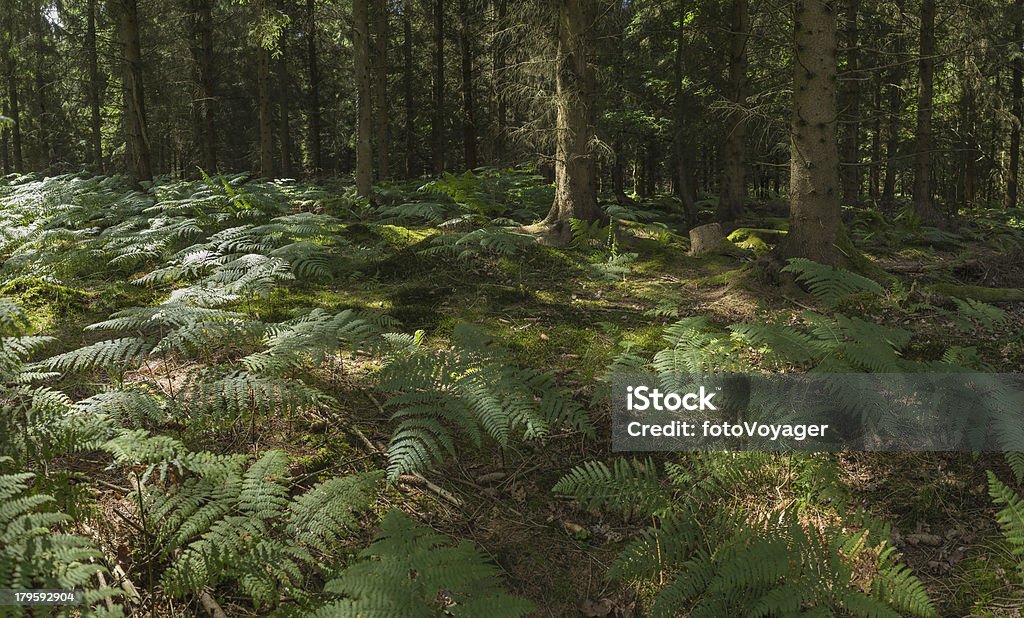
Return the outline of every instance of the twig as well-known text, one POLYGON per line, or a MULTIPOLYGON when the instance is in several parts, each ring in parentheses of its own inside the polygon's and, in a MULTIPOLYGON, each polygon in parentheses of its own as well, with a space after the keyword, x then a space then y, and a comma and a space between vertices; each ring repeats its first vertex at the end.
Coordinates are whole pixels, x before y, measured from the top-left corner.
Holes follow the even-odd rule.
POLYGON ((198 596, 200 603, 212 618, 227 618, 226 614, 218 603, 204 589, 198 596))

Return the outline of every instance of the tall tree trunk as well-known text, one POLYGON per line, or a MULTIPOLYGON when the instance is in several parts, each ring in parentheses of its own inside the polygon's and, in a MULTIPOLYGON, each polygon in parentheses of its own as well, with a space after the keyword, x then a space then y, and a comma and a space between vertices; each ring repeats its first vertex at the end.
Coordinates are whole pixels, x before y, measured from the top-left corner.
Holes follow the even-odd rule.
POLYGON ((310 86, 309 95, 309 145, 311 172, 315 175, 319 175, 323 170, 321 131, 320 73, 316 41, 317 31, 315 7, 315 0, 306 0, 306 32, 307 60, 310 86))
POLYGON ((883 82, 880 75, 874 75, 873 109, 871 150, 871 164, 869 170, 869 198, 876 204, 880 197, 880 163, 882 155, 882 143, 881 138, 882 134, 883 102, 883 82))
POLYGON ((842 125, 840 133, 840 175, 843 201, 848 204, 858 204, 861 196, 862 175, 860 165, 860 121, 861 81, 859 73, 859 42, 858 17, 860 0, 844 0, 846 24, 843 30, 843 44, 846 49, 846 76, 842 81, 839 96, 842 125))
POLYGON ((729 113, 729 126, 724 145, 724 157, 717 217, 722 222, 732 222, 741 214, 746 195, 746 158, 745 154, 747 85, 747 41, 749 34, 749 13, 747 0, 733 0, 731 26, 729 57, 729 92, 732 108, 729 113))
POLYGON ((275 175, 273 137, 273 116, 271 90, 271 52, 260 43, 256 48, 257 60, 257 92, 259 143, 259 171, 261 176, 272 179, 275 175))
POLYGON ((97 0, 89 0, 87 8, 87 25, 85 43, 85 47, 88 75, 88 94, 90 109, 90 142, 91 162, 97 172, 102 174, 104 170, 104 164, 102 150, 102 124, 100 98, 100 87, 96 40, 97 0))
POLYGON ((592 0, 559 0, 558 7, 555 105, 556 109, 555 198, 544 223, 552 228, 558 241, 566 241, 571 237, 570 219, 593 221, 600 217, 596 197, 595 163, 591 145, 594 134, 594 99, 595 79, 593 70, 588 63, 594 6, 592 0))
POLYGON ((207 173, 214 174, 217 170, 216 131, 213 107, 215 100, 214 88, 213 57, 212 0, 190 0, 189 15, 191 35, 190 50, 193 66, 194 92, 191 111, 195 138, 199 147, 201 164, 207 173))
POLYGON ((387 59, 389 40, 388 0, 373 0, 372 5, 373 28, 371 66, 372 74, 372 92, 374 100, 374 148, 377 161, 377 178, 384 179, 390 178, 389 151, 390 134, 389 129, 390 112, 387 91, 389 66, 387 59))
POLYGON ((836 51, 836 2, 832 0, 797 0, 794 21, 794 45, 795 49, 790 172, 790 221, 788 235, 780 248, 784 257, 804 257, 821 263, 838 264, 840 258, 835 246, 841 226, 839 192, 839 165, 836 132, 836 51))
POLYGON ((960 204, 967 209, 975 206, 977 189, 977 163, 978 159, 976 129, 976 100, 975 87, 972 81, 973 77, 967 75, 965 70, 965 82, 961 87, 961 96, 960 107, 963 162, 962 170, 963 180, 958 185, 962 190, 960 204))
POLYGON ((111 0, 118 16, 118 33, 122 50, 123 130, 126 143, 125 155, 127 172, 132 184, 152 180, 152 165, 146 119, 140 36, 137 4, 137 0, 111 0))
MULTIPOLYGON (((496 101, 496 132, 494 142, 494 153, 498 164, 504 162, 506 155, 506 133, 507 101, 502 87, 506 65, 506 50, 504 41, 499 37, 495 37, 493 42, 494 94, 496 101)), ((496 31, 500 32, 504 27, 507 17, 507 0, 495 0, 497 17, 495 27, 496 31)))
MULTIPOLYGON (((883 204, 892 205, 895 201, 897 177, 896 162, 899 155, 899 140, 900 118, 902 113, 903 103, 901 84, 903 73, 897 68, 892 71, 888 88, 886 135, 885 169, 881 199, 883 204)), ((895 64, 901 62, 901 46, 897 40, 895 64)))
POLYGON ((354 67, 357 91, 356 179, 357 194, 362 197, 370 197, 372 188, 373 174, 372 121, 373 116, 371 91, 370 64, 371 42, 369 36, 369 0, 353 0, 353 35, 354 67))
POLYGON ((281 58, 277 65, 278 72, 277 87, 278 118, 279 128, 278 127, 280 155, 280 174, 287 179, 293 177, 291 128, 290 121, 290 94, 292 90, 289 69, 285 60, 288 56, 283 53, 281 58))
POLYGON ((49 132, 51 121, 48 105, 48 97, 49 89, 47 84, 46 67, 46 43, 44 30, 49 28, 48 22, 44 15, 44 4, 40 1, 34 7, 35 20, 33 26, 35 71, 34 69, 35 93, 35 113, 37 125, 37 132, 38 148, 37 163, 41 169, 48 169, 53 159, 53 152, 49 132))
POLYGON ((445 36, 444 29, 445 24, 444 15, 444 0, 435 0, 433 9, 434 25, 434 67, 433 96, 434 110, 431 130, 432 134, 432 161, 434 174, 441 174, 445 168, 445 105, 444 40, 445 36))
POLYGON ((687 223, 692 226, 695 222, 695 199, 687 167, 686 136, 686 106, 684 86, 683 53, 685 40, 686 0, 679 0, 677 9, 679 24, 676 35, 676 43, 674 59, 674 112, 673 147, 675 192, 681 201, 687 223))
POLYGON ((470 25, 475 18, 476 14, 470 14, 469 0, 461 0, 459 5, 461 25, 460 42, 462 78, 463 123, 464 158, 467 169, 473 169, 478 166, 477 155, 477 141, 476 114, 473 85, 473 63, 472 36, 470 25))
POLYGON ((7 95, 9 107, 7 113, 11 119, 10 134, 11 132, 12 169, 16 172, 22 172, 24 165, 22 143, 21 122, 18 92, 18 67, 16 57, 12 50, 13 46, 17 44, 18 39, 17 16, 14 10, 14 2, 7 1, 5 5, 5 10, 3 16, 5 33, 3 40, 3 64, 5 72, 7 95))
POLYGON ((1015 13, 1014 20, 1013 39, 1018 48, 1013 57, 1012 68, 1012 113, 1013 117, 1010 138, 1009 166, 1007 183, 1006 206, 1014 209, 1018 204, 1018 185, 1020 162, 1021 128, 1024 117, 1022 110, 1022 99, 1024 99, 1024 60, 1022 60, 1019 47, 1024 36, 1024 29, 1021 24, 1024 20, 1024 0, 1018 0, 1014 3, 1015 13))
POLYGON ((403 31, 403 88, 405 112, 405 171, 406 177, 411 178, 417 175, 415 163, 416 141, 415 111, 416 107, 413 84, 414 80, 413 40, 412 13, 414 6, 413 0, 404 0, 402 15, 403 31))
POLYGON ((936 7, 935 0, 921 0, 920 22, 918 97, 917 124, 915 146, 915 173, 913 194, 915 211, 922 222, 932 225, 940 223, 940 216, 935 207, 933 196, 931 151, 933 147, 932 125, 934 98, 934 78, 936 47, 935 40, 935 27, 936 7))

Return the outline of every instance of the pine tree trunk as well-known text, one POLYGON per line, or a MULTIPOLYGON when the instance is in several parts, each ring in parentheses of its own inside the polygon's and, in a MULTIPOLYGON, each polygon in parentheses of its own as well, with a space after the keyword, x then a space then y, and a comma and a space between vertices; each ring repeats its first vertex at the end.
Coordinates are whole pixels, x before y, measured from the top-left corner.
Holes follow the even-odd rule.
POLYGON ((559 0, 556 69, 556 115, 555 198, 544 223, 552 227, 558 241, 567 241, 571 233, 569 219, 593 221, 600 217, 596 197, 595 163, 591 145, 594 134, 594 96, 595 80, 593 70, 587 61, 590 48, 589 36, 593 25, 593 11, 592 0, 559 0))
POLYGON ((389 129, 390 109, 387 91, 389 67, 387 57, 389 39, 388 0, 372 0, 372 26, 373 32, 372 41, 371 70, 372 74, 371 85, 374 102, 373 129, 373 146, 377 161, 377 177, 381 179, 390 178, 389 151, 390 134, 389 129))
POLYGON ((415 151, 416 153, 416 108, 414 90, 414 75, 412 13, 414 6, 412 0, 404 0, 402 15, 403 29, 403 88, 405 112, 405 173, 407 178, 411 178, 417 175, 415 151))
POLYGON ((469 4, 468 0, 460 0, 460 16, 461 24, 460 43, 462 76, 463 122, 463 135, 465 164, 467 169, 473 169, 478 166, 476 117, 473 86, 473 63, 472 36, 470 25, 475 16, 470 14, 469 4))
MULTIPOLYGON (((888 88, 888 111, 886 129, 886 158, 882 194, 881 199, 884 204, 890 205, 895 202, 895 197, 897 177, 896 163, 899 152, 899 140, 900 120, 903 104, 901 84, 902 78, 902 72, 894 70, 888 88)), ((900 61, 898 55, 896 62, 900 61)))
MULTIPOLYGON (((674 59, 674 110, 673 147, 675 192, 682 204, 685 217, 688 225, 695 223, 695 200, 686 158, 686 105, 684 88, 683 55, 685 40, 685 29, 686 0, 679 0, 677 12, 679 24, 677 29, 674 59)), ((653 183, 649 190, 653 191, 653 183)), ((653 175, 653 169, 648 172, 653 175)))
POLYGON ((859 69, 859 44, 858 17, 860 0, 844 0, 846 24, 843 30, 843 44, 846 49, 846 76, 841 82, 840 101, 840 111, 842 122, 840 149, 840 173, 843 202, 849 204, 859 204, 861 195, 862 175, 860 165, 860 109, 861 93, 859 69))
MULTIPOLYGON (((494 138, 494 155, 498 164, 503 163, 506 157, 506 132, 507 102, 503 89, 503 82, 506 65, 505 44, 500 38, 494 37, 493 49, 494 85, 494 94, 496 101, 496 132, 494 138)), ((495 25, 496 30, 499 31, 503 28, 507 18, 507 0, 495 0, 497 17, 495 25)))
POLYGON ((44 34, 44 29, 48 29, 48 23, 44 15, 44 6, 42 2, 38 2, 33 8, 35 19, 33 30, 35 66, 34 76, 35 86, 35 112, 37 127, 36 133, 38 144, 37 166, 41 170, 48 169, 54 158, 49 132, 52 121, 48 109, 48 90, 45 61, 46 46, 44 34))
POLYGON ((353 0, 353 35, 354 67, 357 91, 357 128, 356 151, 356 184, 358 196, 370 198, 373 178, 372 119, 372 103, 369 54, 371 43, 369 37, 369 0, 353 0))
POLYGON ((316 40, 317 33, 315 5, 315 0, 306 0, 306 41, 307 61, 310 87, 309 92, 309 144, 311 172, 315 176, 320 174, 323 169, 322 154, 320 87, 320 73, 316 40))
POLYGON ((444 33, 444 0, 435 0, 433 9, 434 25, 434 65, 433 96, 434 110, 431 129, 432 145, 432 165, 434 174, 441 174, 445 169, 445 124, 446 120, 445 107, 444 33))
POLYGON ((4 14, 4 27, 8 34, 4 39, 3 54, 3 62, 6 75, 6 83, 9 108, 8 114, 12 121, 10 129, 11 135, 12 167, 15 172, 21 172, 24 167, 21 126, 18 91, 18 68, 16 58, 11 48, 18 41, 18 33, 16 17, 13 6, 14 2, 7 2, 4 14))
POLYGON ((216 130, 213 107, 215 101, 213 67, 212 0, 190 0, 189 17, 191 33, 190 50, 193 64, 194 96, 192 103, 192 113, 193 129, 199 147, 200 161, 204 171, 210 174, 217 173, 216 130))
POLYGON ((123 130, 126 143, 125 155, 127 172, 132 184, 152 180, 152 166, 146 121, 141 49, 137 4, 136 0, 112 0, 116 5, 118 17, 118 31, 122 53, 123 75, 122 81, 123 99, 123 130))
POLYGON ((90 110, 90 145, 91 161, 94 168, 100 174, 104 173, 104 164, 102 150, 102 121, 100 107, 100 88, 98 64, 96 41, 96 28, 97 0, 89 0, 87 8, 87 25, 85 43, 85 47, 88 75, 88 94, 90 110))
POLYGON ((746 132, 747 74, 747 41, 749 34, 749 13, 747 0, 733 0, 732 11, 729 56, 729 91, 732 108, 729 113, 728 126, 724 147, 724 162, 722 173, 717 218, 722 222, 733 222, 742 212, 746 194, 746 169, 745 144, 746 132))
POLYGON ((933 193, 931 152, 933 148, 932 123, 934 99, 935 41, 935 25, 936 9, 935 0, 922 0, 920 16, 921 23, 919 49, 918 103, 915 148, 915 172, 913 193, 915 212, 922 222, 932 225, 940 223, 940 217, 934 203, 933 193))
POLYGON ((841 225, 839 194, 839 165, 836 132, 836 52, 836 2, 831 0, 797 0, 795 16, 795 50, 790 172, 790 222, 788 235, 780 248, 784 257, 804 257, 821 263, 836 264, 841 260, 835 246, 841 225))
POLYGON ((290 121, 290 94, 292 90, 289 70, 287 64, 284 60, 287 56, 286 52, 282 51, 283 58, 277 63, 277 70, 278 76, 276 97, 278 105, 278 129, 280 154, 280 174, 287 179, 293 177, 291 128, 290 121))
POLYGON ((271 58, 270 51, 258 44, 256 51, 257 55, 257 92, 259 139, 259 169, 260 175, 266 178, 273 178, 275 175, 273 139, 273 120, 271 90, 271 58))
MULTIPOLYGON (((1022 110, 1022 99, 1024 99, 1024 62, 1021 57, 1020 49, 1013 55, 1011 88, 1012 94, 1012 112, 1013 118, 1011 128, 1009 151, 1009 163, 1006 200, 1005 207, 1016 208, 1018 204, 1019 170, 1020 166, 1021 127, 1024 120, 1024 110, 1022 110)), ((1024 0, 1016 0, 1015 4, 1014 33, 1013 39, 1018 46, 1024 38, 1024 29, 1021 24, 1024 19, 1024 0)))

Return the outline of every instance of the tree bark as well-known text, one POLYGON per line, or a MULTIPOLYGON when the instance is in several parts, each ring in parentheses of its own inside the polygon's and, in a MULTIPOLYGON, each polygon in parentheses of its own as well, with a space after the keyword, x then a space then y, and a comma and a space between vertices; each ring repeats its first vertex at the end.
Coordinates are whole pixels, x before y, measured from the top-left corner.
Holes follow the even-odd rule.
POLYGON ((44 30, 49 28, 48 23, 44 15, 44 4, 40 1, 33 6, 35 18, 33 26, 34 52, 35 68, 34 72, 35 90, 35 113, 37 125, 38 154, 37 163, 40 169, 48 169, 54 158, 49 132, 52 121, 48 106, 48 95, 49 91, 46 74, 45 57, 47 51, 44 30))
POLYGON ((389 125, 390 113, 387 91, 389 66, 387 56, 389 46, 388 11, 388 0, 372 0, 372 44, 371 69, 373 77, 371 83, 374 102, 373 129, 373 146, 377 161, 377 177, 383 180, 390 177, 389 145, 390 139, 389 125))
POLYGON ((4 16, 6 35, 3 40, 3 61, 5 72, 9 109, 9 115, 12 121, 10 129, 11 137, 12 167, 15 172, 21 172, 24 167, 21 126, 18 91, 18 68, 17 61, 12 49, 18 40, 17 18, 13 6, 14 2, 6 2, 4 16))
POLYGON ((407 178, 411 178, 417 175, 415 154, 416 150, 416 122, 414 84, 413 38, 412 13, 414 5, 412 0, 404 0, 402 15, 403 31, 403 88, 405 112, 405 173, 407 178))
POLYGON ((212 0, 190 0, 189 15, 191 37, 189 49, 193 65, 194 93, 191 109, 194 133, 199 147, 200 161, 204 171, 210 174, 217 173, 216 129, 213 106, 215 101, 213 66, 212 0))
POLYGON ((1024 99, 1024 62, 1021 58, 1021 51, 1019 47, 1024 36, 1024 29, 1021 24, 1024 20, 1024 0, 1016 0, 1014 7, 1015 11, 1013 33, 1013 39, 1018 48, 1015 52, 1012 64, 1012 113, 1013 117, 1010 137, 1008 178, 1007 182, 1006 207, 1011 208, 1016 208, 1018 203, 1021 133, 1021 126, 1024 121, 1024 111, 1022 111, 1022 99, 1024 99))
POLYGON ((846 49, 846 77, 841 81, 840 102, 840 113, 842 121, 840 148, 840 174, 843 202, 850 204, 860 203, 862 179, 860 164, 860 114, 861 91, 859 69, 859 45, 858 16, 861 0, 844 0, 846 23, 843 32, 843 44, 846 49))
POLYGON ((728 131, 725 139, 722 175, 717 217, 722 222, 733 222, 742 212, 746 194, 746 158, 745 154, 747 86, 747 42, 749 35, 749 13, 747 0, 733 0, 732 10, 729 57, 729 92, 731 107, 728 118, 728 131))
POLYGON ((434 174, 441 174, 445 168, 445 102, 444 40, 445 36, 444 29, 445 24, 444 15, 444 0, 435 0, 433 9, 434 15, 434 67, 433 96, 434 110, 431 130, 432 142, 432 162, 434 174))
POLYGON ((87 8, 87 24, 85 46, 88 76, 88 94, 90 110, 90 144, 91 162, 97 172, 101 174, 105 172, 102 150, 102 121, 100 107, 100 87, 96 40, 97 0, 89 0, 87 8))
POLYGON ((919 66, 917 124, 915 146, 915 173, 913 195, 915 212, 922 222, 931 225, 939 223, 940 217, 935 207, 933 195, 931 151, 933 147, 932 125, 934 96, 934 77, 936 48, 934 31, 935 27, 936 7, 935 0, 922 0, 920 15, 919 66))
POLYGON ((323 170, 321 129, 320 74, 317 46, 316 42, 317 30, 315 6, 315 0, 306 0, 306 44, 308 71, 310 84, 309 95, 309 144, 311 172, 315 176, 320 174, 323 170))
POLYGON ((555 198, 544 223, 552 228, 558 240, 565 241, 571 236, 570 219, 593 221, 600 217, 596 197, 595 160, 590 146, 594 136, 594 98, 595 80, 592 68, 588 63, 593 15, 592 0, 559 0, 558 9, 555 104, 556 110, 555 198))
MULTIPOLYGON (((505 44, 499 37, 495 37, 493 44, 494 94, 496 101, 496 128, 494 148, 494 155, 497 163, 502 164, 506 157, 506 132, 507 102, 502 86, 506 64, 506 53, 505 44)), ((496 31, 501 31, 507 19, 507 0, 494 0, 496 5, 496 31)))
MULTIPOLYGON (((675 181, 675 191, 682 204, 687 224, 692 226, 695 221, 695 200, 686 159, 686 106, 684 86, 683 57, 683 51, 685 40, 685 30, 686 0, 678 0, 678 16, 679 24, 676 34, 676 42, 674 60, 674 111, 673 146, 675 181)), ((648 171, 653 174, 653 169, 648 171)))
POLYGON ((118 15, 118 34, 122 50, 123 130, 126 142, 126 168, 130 181, 134 184, 152 179, 152 167, 146 119, 140 36, 137 4, 137 0, 111 0, 118 15))
POLYGON ((902 47, 897 39, 895 61, 896 65, 891 74, 888 89, 888 110, 886 128, 886 159, 881 200, 883 204, 892 205, 895 201, 895 195, 897 176, 896 163, 899 152, 899 140, 900 118, 902 113, 903 103, 901 83, 904 74, 898 67, 902 59, 901 55, 902 47))
POLYGON ((273 137, 273 122, 271 88, 271 52, 260 43, 256 48, 257 72, 257 96, 259 139, 259 174, 267 179, 275 176, 273 137))
POLYGON ((790 223, 787 237, 780 247, 783 257, 804 257, 821 263, 836 264, 841 260, 835 246, 841 226, 839 192, 839 165, 836 135, 836 53, 836 2, 829 0, 797 0, 794 22, 794 44, 795 50, 790 172, 790 223))
POLYGON ((372 121, 372 104, 369 55, 371 43, 369 37, 369 0, 353 0, 353 37, 354 65, 357 93, 356 183, 358 196, 369 198, 371 194, 373 174, 372 121))
POLYGON ((476 112, 474 99, 473 78, 473 57, 471 23, 476 16, 470 13, 469 0, 461 0, 459 5, 461 25, 460 42, 462 79, 463 119, 463 135, 465 164, 467 169, 473 169, 478 166, 477 145, 476 112))

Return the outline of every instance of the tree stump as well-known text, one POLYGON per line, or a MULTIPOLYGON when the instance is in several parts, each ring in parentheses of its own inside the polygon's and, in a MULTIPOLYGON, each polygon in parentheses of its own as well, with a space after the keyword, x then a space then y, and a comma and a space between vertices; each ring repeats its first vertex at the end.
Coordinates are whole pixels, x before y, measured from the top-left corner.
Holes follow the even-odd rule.
POLYGON ((689 231, 690 243, 690 248, 689 255, 697 256, 720 252, 722 243, 726 240, 722 229, 719 223, 710 223, 693 228, 689 231))

